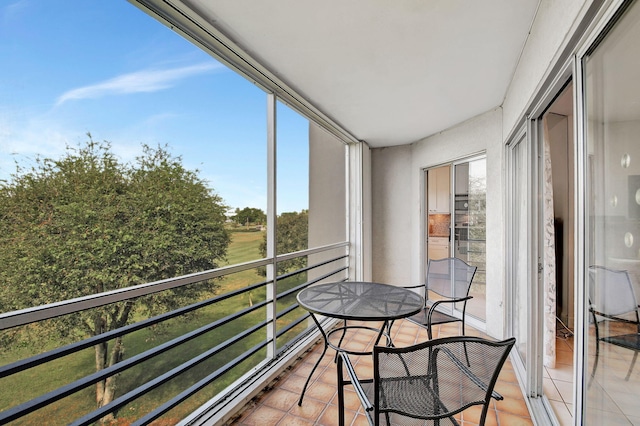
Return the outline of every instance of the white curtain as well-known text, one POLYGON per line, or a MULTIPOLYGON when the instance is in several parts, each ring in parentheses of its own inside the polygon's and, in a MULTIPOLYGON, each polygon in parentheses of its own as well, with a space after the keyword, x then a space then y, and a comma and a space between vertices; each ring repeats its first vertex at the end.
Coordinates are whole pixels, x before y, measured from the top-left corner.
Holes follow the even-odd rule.
POLYGON ((544 169, 543 174, 544 182, 543 186, 544 234, 544 301, 544 347, 543 362, 546 367, 555 369, 556 351, 555 339, 556 337, 556 267, 554 214, 552 170, 549 141, 548 122, 545 118, 544 123, 544 169))

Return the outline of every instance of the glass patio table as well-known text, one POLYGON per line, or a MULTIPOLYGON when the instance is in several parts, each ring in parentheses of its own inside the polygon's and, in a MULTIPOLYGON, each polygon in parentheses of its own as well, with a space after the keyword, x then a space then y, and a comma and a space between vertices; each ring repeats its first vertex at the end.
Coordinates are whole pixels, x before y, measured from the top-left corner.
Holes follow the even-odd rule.
POLYGON ((380 283, 352 281, 343 281, 309 286, 298 293, 297 298, 299 305, 308 310, 322 335, 324 343, 324 348, 305 383, 298 404, 301 405, 307 386, 319 363, 330 346, 335 350, 357 355, 370 355, 370 351, 364 352, 340 346, 348 329, 358 329, 377 333, 375 344, 379 343, 384 335, 388 347, 393 345, 390 335, 390 326, 394 320, 411 316, 419 312, 424 306, 424 297, 406 288, 380 283), (322 327, 317 316, 331 317, 344 320, 344 326, 333 328, 327 332, 322 327), (383 322, 379 327, 366 325, 348 325, 348 320, 364 322, 383 322), (342 333, 338 343, 333 343, 330 338, 334 333, 342 333))

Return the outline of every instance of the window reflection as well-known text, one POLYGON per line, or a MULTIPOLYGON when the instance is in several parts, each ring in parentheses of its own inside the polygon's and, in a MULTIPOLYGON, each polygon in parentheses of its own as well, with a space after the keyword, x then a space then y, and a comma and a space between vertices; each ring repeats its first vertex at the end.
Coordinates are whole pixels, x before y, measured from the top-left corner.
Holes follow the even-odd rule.
MULTIPOLYGON (((586 277, 594 271, 627 271, 606 275, 612 277, 627 277, 636 296, 640 294, 640 257, 636 241, 640 231, 640 206, 637 201, 640 188, 640 164, 635 160, 640 154, 638 135, 640 131, 640 88, 636 77, 640 71, 640 64, 633 53, 640 39, 640 5, 635 4, 585 61, 586 85, 587 148, 589 159, 588 181, 589 241, 586 277)), ((590 424, 612 424, 633 423, 637 410, 637 400, 628 396, 640 393, 640 368, 634 368, 627 380, 626 376, 634 356, 634 351, 603 341, 597 343, 594 320, 590 317, 586 320, 587 360, 587 382, 585 386, 586 421, 590 424), (598 366, 593 379, 589 378, 597 358, 598 366)), ((610 303, 622 302, 632 296, 621 297, 621 292, 607 293, 607 289, 615 285, 612 280, 592 279, 594 287, 590 292, 589 308, 603 308, 610 303)), ((599 326, 600 337, 625 334, 637 335, 638 330, 634 324, 608 321, 601 316, 596 316, 599 326)))

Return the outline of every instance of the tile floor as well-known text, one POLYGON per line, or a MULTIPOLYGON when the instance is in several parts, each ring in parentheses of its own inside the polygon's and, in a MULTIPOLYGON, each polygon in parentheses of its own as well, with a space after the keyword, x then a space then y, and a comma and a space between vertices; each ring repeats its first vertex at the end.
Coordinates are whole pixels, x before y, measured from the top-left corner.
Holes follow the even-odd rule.
MULTIPOLYGON (((332 350, 328 350, 313 376, 301 407, 297 403, 301 390, 308 375, 322 350, 322 344, 317 344, 296 364, 282 374, 280 378, 254 400, 234 419, 226 424, 230 426, 277 425, 277 426, 320 425, 333 426, 337 424, 338 415, 335 365, 332 350)), ((506 398, 502 401, 492 401, 485 425, 491 426, 505 426, 533 425, 531 418, 510 361, 506 362, 501 372, 495 389, 506 398)), ((427 339, 426 331, 407 321, 397 321, 392 330, 392 338, 397 347, 410 345, 427 339)), ((345 424, 355 426, 368 424, 355 393, 347 387, 345 391, 346 403, 345 424)), ((360 332, 347 335, 347 343, 350 348, 367 348, 372 345, 373 335, 360 332)), ((480 407, 472 407, 461 414, 463 426, 477 425, 480 412, 480 407)), ((459 327, 455 325, 443 325, 434 329, 434 338, 459 334, 459 327)), ((371 367, 371 357, 362 356, 355 359, 355 368, 364 376, 371 367)), ((487 336, 467 326, 467 335, 487 336)))
POLYGON ((544 367, 543 384, 543 390, 555 412, 557 418, 562 426, 573 425, 573 337, 564 338, 556 337, 556 364, 554 369, 544 367))

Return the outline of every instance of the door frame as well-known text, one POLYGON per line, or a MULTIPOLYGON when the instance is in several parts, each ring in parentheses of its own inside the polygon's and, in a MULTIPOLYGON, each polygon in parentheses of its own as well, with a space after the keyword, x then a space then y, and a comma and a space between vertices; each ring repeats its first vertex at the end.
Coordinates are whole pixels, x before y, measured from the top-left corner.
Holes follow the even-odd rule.
MULTIPOLYGON (((519 378, 533 417, 542 424, 558 424, 558 420, 550 403, 543 391, 544 311, 543 259, 544 239, 544 206, 540 199, 542 185, 544 161, 543 156, 543 115, 570 80, 575 82, 575 57, 571 57, 564 65, 549 84, 517 128, 508 139, 505 147, 507 200, 506 206, 513 205, 516 188, 513 186, 514 178, 514 148, 521 143, 525 143, 527 174, 526 190, 527 204, 525 208, 527 235, 532 236, 527 243, 526 253, 518 253, 514 246, 517 238, 513 214, 514 210, 506 207, 505 214, 507 221, 506 243, 507 247, 506 283, 507 317, 505 327, 509 336, 515 333, 514 317, 515 309, 515 287, 517 283, 514 267, 517 256, 526 261, 526 289, 529 305, 527 317, 518 319, 526 322, 527 337, 526 360, 521 359, 516 350, 513 357, 515 371, 519 378)), ((572 125, 574 126, 574 140, 573 145, 575 162, 573 178, 575 192, 580 188, 577 184, 578 167, 577 142, 578 135, 576 127, 578 115, 576 97, 576 83, 573 87, 574 116, 572 125)), ((579 306, 578 276, 574 274, 574 309, 577 319, 580 315, 579 306)), ((579 211, 577 207, 579 196, 574 196, 574 227, 578 226, 579 211)), ((576 412, 576 375, 574 369, 574 412, 576 412)), ((575 241, 572 255, 577 260, 579 244, 575 241)), ((574 365, 579 350, 576 342, 574 353, 574 365)), ((579 266, 579 262, 575 261, 574 270, 579 266)))
MULTIPOLYGON (((428 171, 434 169, 445 166, 450 166, 449 177, 450 175, 450 188, 453 188, 455 184, 455 166, 464 163, 487 158, 486 150, 473 153, 449 161, 428 166, 421 169, 421 181, 422 193, 421 208, 423 213, 421 217, 422 247, 421 263, 422 279, 425 280, 428 263, 428 217, 429 213, 428 208, 428 179, 427 175, 428 171)), ((486 331, 486 320, 482 320, 468 315, 465 320, 467 324, 481 331, 486 331)), ((450 225, 450 232, 453 232, 454 203, 455 199, 454 193, 450 190, 449 202, 450 213, 452 217, 450 225)), ((453 256, 453 239, 450 234, 449 247, 449 256, 453 256)), ((461 316, 461 312, 453 308, 446 313, 461 316)))

